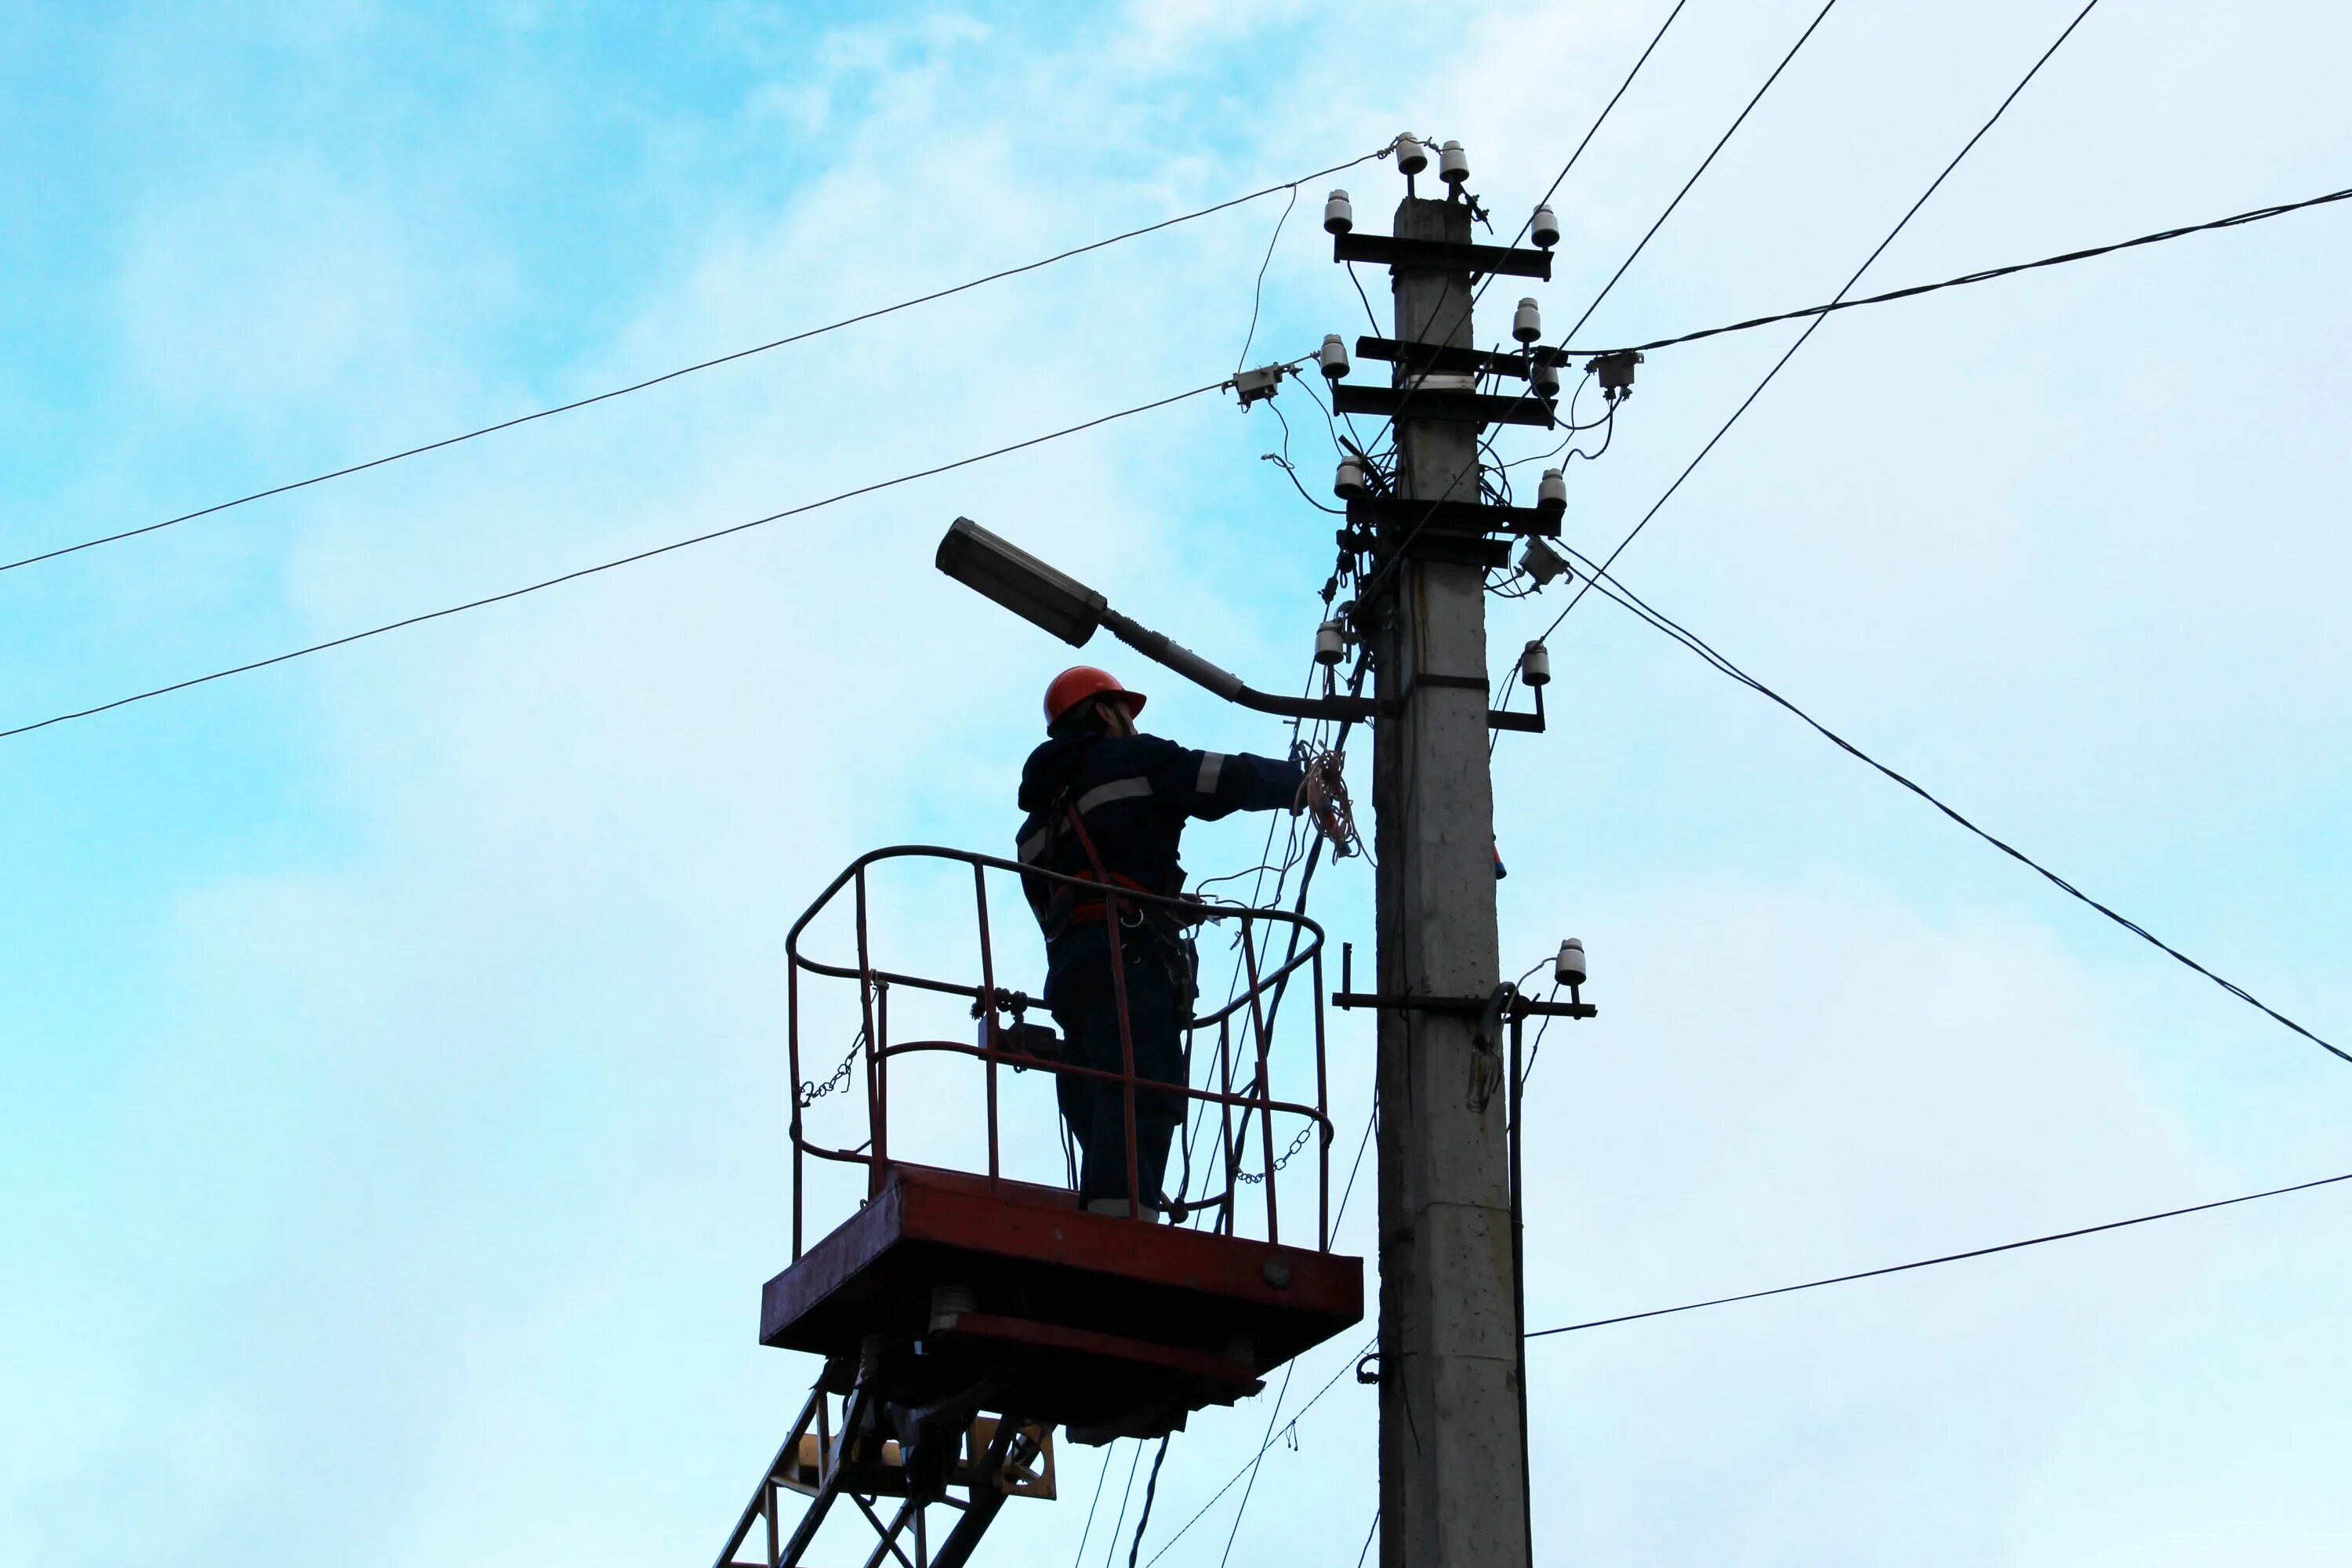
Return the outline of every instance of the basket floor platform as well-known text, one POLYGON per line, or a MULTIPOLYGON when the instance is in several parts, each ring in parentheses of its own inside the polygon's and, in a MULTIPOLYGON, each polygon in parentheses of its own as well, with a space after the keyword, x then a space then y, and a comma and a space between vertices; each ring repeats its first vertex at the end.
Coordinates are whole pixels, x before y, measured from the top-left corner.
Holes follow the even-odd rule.
POLYGON ((763 1288, 761 1342, 822 1355, 843 1371, 878 1357, 877 1394, 904 1409, 973 1405, 1025 1421, 1066 1427, 1083 1443, 1179 1429, 1191 1411, 1255 1394, 1264 1373, 1361 1321, 1362 1260, 1306 1248, 1082 1212, 1072 1192, 904 1163, 889 1166, 878 1194, 763 1288))

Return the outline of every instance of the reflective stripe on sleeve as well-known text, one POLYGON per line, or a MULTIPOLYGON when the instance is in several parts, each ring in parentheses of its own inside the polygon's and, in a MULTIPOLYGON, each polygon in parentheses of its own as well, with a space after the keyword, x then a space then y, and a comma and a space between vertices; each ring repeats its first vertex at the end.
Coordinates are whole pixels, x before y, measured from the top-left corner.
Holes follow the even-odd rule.
POLYGON ((1075 808, 1080 815, 1084 815, 1105 804, 1122 799, 1150 796, 1153 793, 1149 780, 1140 776, 1118 780, 1101 784, 1079 796, 1075 803, 1075 808))
POLYGON ((1213 795, 1220 781, 1223 764, 1226 759, 1224 754, 1208 752, 1203 753, 1196 784, 1197 793, 1205 795, 1213 795))
POLYGON ((1050 826, 1040 829, 1026 838, 1019 841, 1017 847, 1017 858, 1025 865, 1037 862, 1048 846, 1051 837, 1050 826))

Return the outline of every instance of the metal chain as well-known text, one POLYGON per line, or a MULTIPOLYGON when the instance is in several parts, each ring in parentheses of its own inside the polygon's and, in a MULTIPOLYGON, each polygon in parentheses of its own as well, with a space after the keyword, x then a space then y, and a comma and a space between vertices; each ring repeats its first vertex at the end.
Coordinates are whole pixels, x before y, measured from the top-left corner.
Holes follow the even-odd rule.
POLYGON ((823 1082, 804 1081, 799 1086, 798 1103, 801 1109, 807 1109, 818 1100, 835 1092, 847 1090, 853 1066, 866 1044, 866 1036, 862 1028, 846 1055, 833 1075, 823 1082))
MULTIPOLYGON (((1278 1172, 1286 1166, 1292 1159, 1307 1142, 1315 1129, 1316 1123, 1310 1121, 1302 1129, 1284 1153, 1275 1161, 1271 1171, 1278 1172)), ((1236 1180, 1244 1184, 1257 1184, 1266 1180, 1266 1173, 1254 1173, 1243 1172, 1236 1173, 1236 1180)))

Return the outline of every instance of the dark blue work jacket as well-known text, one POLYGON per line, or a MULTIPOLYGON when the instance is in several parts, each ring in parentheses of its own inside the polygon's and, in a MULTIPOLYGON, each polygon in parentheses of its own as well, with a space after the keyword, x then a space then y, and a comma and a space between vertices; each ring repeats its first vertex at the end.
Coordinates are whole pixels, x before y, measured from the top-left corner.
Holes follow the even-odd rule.
MULTIPOLYGON (((1048 740, 1033 752, 1024 765, 1017 804, 1027 813, 1017 837, 1017 854, 1023 864, 1097 880, 1096 868, 1069 817, 1074 809, 1106 871, 1118 885, 1171 896, 1181 892, 1186 877, 1179 859, 1181 833, 1188 816, 1214 821, 1238 810, 1286 809, 1298 799, 1305 771, 1297 763, 1246 754, 1195 751, 1148 734, 1119 737, 1091 732, 1048 740)), ((1076 889, 1024 879, 1024 890, 1048 941, 1049 960, 1072 924, 1101 918, 1101 902, 1076 889)))

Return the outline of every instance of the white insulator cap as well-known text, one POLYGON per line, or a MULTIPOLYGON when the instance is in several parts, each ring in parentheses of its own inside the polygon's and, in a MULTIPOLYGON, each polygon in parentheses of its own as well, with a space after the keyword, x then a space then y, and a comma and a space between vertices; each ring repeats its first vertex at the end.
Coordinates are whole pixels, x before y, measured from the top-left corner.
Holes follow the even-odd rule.
POLYGON ((1549 204, 1542 204, 1535 208, 1530 226, 1530 237, 1538 247, 1548 248, 1557 246, 1561 237, 1561 231, 1556 215, 1549 204))
POLYGON ((1558 984, 1572 987, 1580 986, 1588 978, 1587 962, 1583 945, 1580 939, 1570 938, 1562 942, 1555 962, 1555 977, 1558 984))
POLYGON ((1337 667, 1344 659, 1345 645, 1343 623, 1337 619, 1328 619, 1319 624, 1316 636, 1315 657, 1317 662, 1327 667, 1337 667))
POLYGON ((1557 398, 1561 389, 1561 376, 1558 363, 1544 359, 1530 366, 1530 384, 1536 395, 1547 398, 1557 398))
MULTIPOLYGON (((1565 558, 1541 538, 1529 536, 1523 546, 1518 566, 1540 589, 1568 569, 1565 558)), ((1549 679, 1548 661, 1545 679, 1549 679)))
POLYGON ((1532 297, 1526 297, 1519 301, 1515 314, 1512 331, 1514 338, 1521 343, 1534 343, 1542 337, 1538 300, 1532 297))
POLYGON ((1447 184, 1459 187, 1469 178, 1469 167, 1465 153, 1458 141, 1449 139, 1442 144, 1440 151, 1440 177, 1447 184))
POLYGON ((1519 663, 1521 680, 1529 688, 1538 688, 1549 684, 1551 678, 1548 650, 1541 639, 1529 641, 1525 647, 1519 663))
POLYGON ((1351 366, 1347 348, 1340 335, 1334 333, 1325 335, 1319 353, 1320 372, 1330 381, 1346 377, 1349 373, 1351 366))
POLYGON ((1354 455, 1342 458, 1338 467, 1334 486, 1334 493, 1343 499, 1361 499, 1370 494, 1362 464, 1354 455))
POLYGON ((1327 199, 1323 225, 1327 232, 1336 235, 1351 232, 1353 226, 1352 207, 1349 194, 1346 190, 1333 190, 1327 199))
POLYGON ((1399 171, 1407 175, 1416 175, 1427 168, 1428 155, 1425 147, 1416 137, 1409 133, 1399 133, 1395 144, 1399 171))
POLYGON ((1549 518, 1556 518, 1565 513, 1567 501, 1567 489, 1563 472, 1559 468, 1546 468, 1539 483, 1538 496, 1538 510, 1549 518))

